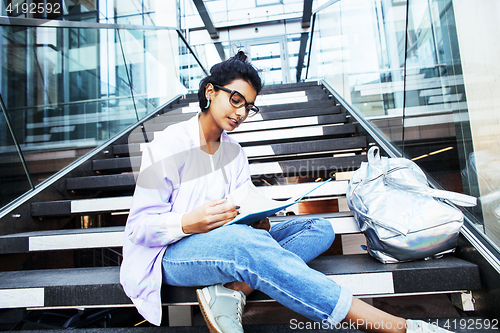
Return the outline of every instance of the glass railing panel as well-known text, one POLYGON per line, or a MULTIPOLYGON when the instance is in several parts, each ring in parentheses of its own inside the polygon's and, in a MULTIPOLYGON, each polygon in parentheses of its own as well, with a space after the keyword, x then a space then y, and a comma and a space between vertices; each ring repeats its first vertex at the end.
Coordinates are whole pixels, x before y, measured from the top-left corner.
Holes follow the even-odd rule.
POLYGON ((179 73, 181 82, 185 88, 186 92, 195 93, 198 91, 200 81, 206 76, 203 69, 209 70, 212 65, 221 61, 213 43, 193 46, 192 49, 195 53, 203 68, 202 68, 187 46, 183 43, 181 38, 179 36, 179 55, 180 53, 179 62, 179 73))
MULTIPOLYGON (((301 34, 288 34, 287 37, 287 42, 288 56, 287 54, 288 60, 288 66, 289 72, 288 74, 290 78, 290 82, 296 82, 300 81, 300 77, 297 81, 297 68, 299 57, 300 48, 300 44, 301 34)), ((305 57, 302 63, 304 64, 304 60, 307 59, 307 50, 306 48, 305 57)), ((305 77, 305 70, 302 70, 302 74, 301 77, 305 77)))
MULTIPOLYGON (((500 166, 499 140, 500 130, 500 115, 495 101, 500 90, 495 91, 497 78, 500 74, 500 68, 497 64, 497 49, 493 46, 497 36, 490 33, 490 27, 495 24, 498 11, 492 16, 491 8, 483 4, 473 10, 475 17, 471 17, 470 6, 448 0, 411 0, 409 4, 407 42, 407 65, 419 67, 421 78, 415 81, 415 85, 407 85, 405 95, 404 153, 430 174, 439 185, 447 189, 468 194, 479 198, 477 207, 465 209, 473 225, 493 245, 500 250, 500 175, 493 170, 500 166), (472 49, 482 49, 480 58, 472 49)), ((405 79, 410 83, 410 71, 405 79)))
POLYGON ((317 12, 307 78, 323 78, 370 123, 384 133, 386 138, 405 156, 415 161, 443 188, 479 197, 478 206, 464 210, 475 228, 496 248, 500 248, 500 175, 497 170, 500 165, 500 114, 496 101, 500 92, 496 83, 500 73, 497 57, 499 50, 496 46, 494 33, 490 33, 500 12, 492 7, 484 5, 475 8, 472 16, 469 4, 443 0, 412 0, 408 2, 389 2, 374 0, 354 0, 338 2, 317 12))
POLYGON ((450 37, 456 36, 454 21, 443 20, 447 11, 454 12, 450 1, 446 0, 442 1, 412 0, 409 4, 408 17, 407 46, 406 50, 407 58, 407 68, 405 98, 404 140, 403 145, 404 154, 416 162, 431 175, 442 187, 459 192, 464 192, 460 175, 461 169, 459 157, 461 155, 457 141, 456 121, 460 119, 462 114, 467 115, 467 103, 460 61, 460 54, 455 41, 451 42, 450 37))
POLYGON ((498 172, 500 164, 500 114, 497 100, 500 93, 497 82, 500 75, 500 68, 498 61, 497 37, 491 27, 495 25, 500 12, 498 6, 493 3, 479 5, 472 10, 469 4, 440 0, 432 0, 429 5, 434 9, 432 13, 437 39, 441 44, 438 54, 443 56, 442 62, 446 62, 449 76, 455 77, 455 83, 450 85, 451 90, 448 97, 453 99, 449 103, 459 104, 453 112, 457 151, 457 167, 460 171, 457 183, 461 182, 465 192, 479 198, 478 206, 470 210, 475 227, 500 250, 500 176, 498 172))
POLYGON ((0 132, 0 207, 3 207, 23 193, 31 189, 31 185, 22 163, 21 158, 16 148, 15 143, 10 133, 4 113, 0 109, 0 128, 2 129, 0 132))
POLYGON ((324 78, 337 92, 342 93, 344 89, 343 86, 343 70, 342 61, 340 7, 340 2, 329 7, 317 13, 314 25, 313 37, 308 65, 308 78, 324 78))
POLYGON ((324 78, 343 98, 349 104, 383 134, 389 140, 400 144, 403 137, 402 123, 404 96, 404 53, 395 36, 404 36, 405 6, 397 5, 371 0, 357 0, 353 1, 339 1, 316 13, 316 17, 307 78, 324 78), (395 38, 386 38, 387 34, 395 38))
MULTIPOLYGON (((128 30, 81 28, 3 26, 1 47, 3 55, 1 70, 1 92, 17 138, 35 186, 39 184, 86 153, 152 112, 185 90, 179 80, 179 40, 176 30, 128 30)), ((3 147, 0 158, 12 159, 11 143, 4 140, 3 147)), ((10 133, 4 123, 0 123, 0 131, 4 136, 10 133)))

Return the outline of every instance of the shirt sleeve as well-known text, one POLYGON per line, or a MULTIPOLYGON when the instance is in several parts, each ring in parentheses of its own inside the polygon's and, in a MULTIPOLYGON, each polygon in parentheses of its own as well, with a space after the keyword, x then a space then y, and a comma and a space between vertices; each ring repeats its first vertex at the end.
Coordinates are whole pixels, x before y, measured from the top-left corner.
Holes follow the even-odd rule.
POLYGON ((179 172, 182 162, 179 156, 170 151, 168 147, 152 142, 143 153, 141 169, 137 178, 135 191, 125 231, 128 238, 133 244, 149 247, 164 246, 175 242, 188 235, 183 232, 181 221, 183 214, 172 212, 173 200, 175 200, 175 193, 180 183, 179 172))

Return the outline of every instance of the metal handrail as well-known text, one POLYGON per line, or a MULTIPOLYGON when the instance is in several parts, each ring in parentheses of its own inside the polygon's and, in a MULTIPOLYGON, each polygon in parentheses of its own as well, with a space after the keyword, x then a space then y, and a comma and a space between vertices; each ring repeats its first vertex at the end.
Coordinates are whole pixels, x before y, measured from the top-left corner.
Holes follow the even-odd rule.
POLYGON ((316 17, 316 12, 315 12, 312 17, 311 30, 311 35, 309 39, 309 46, 307 64, 305 78, 307 81, 309 72, 311 55, 313 40, 314 36, 314 32, 316 17))
POLYGON ((403 157, 402 153, 394 146, 385 140, 375 128, 360 114, 335 91, 326 80, 320 80, 321 83, 328 91, 346 110, 367 132, 376 142, 380 147, 384 151, 391 157, 403 157))

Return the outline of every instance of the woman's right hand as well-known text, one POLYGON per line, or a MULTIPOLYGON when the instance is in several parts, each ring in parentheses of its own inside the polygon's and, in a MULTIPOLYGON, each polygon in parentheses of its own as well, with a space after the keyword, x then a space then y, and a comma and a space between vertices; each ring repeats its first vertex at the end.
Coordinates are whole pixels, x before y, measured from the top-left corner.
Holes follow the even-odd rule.
POLYGON ((204 233, 221 226, 231 221, 238 213, 236 208, 233 204, 225 203, 227 199, 221 199, 208 202, 196 208, 192 211, 182 216, 181 223, 183 232, 189 234, 200 233, 204 233))

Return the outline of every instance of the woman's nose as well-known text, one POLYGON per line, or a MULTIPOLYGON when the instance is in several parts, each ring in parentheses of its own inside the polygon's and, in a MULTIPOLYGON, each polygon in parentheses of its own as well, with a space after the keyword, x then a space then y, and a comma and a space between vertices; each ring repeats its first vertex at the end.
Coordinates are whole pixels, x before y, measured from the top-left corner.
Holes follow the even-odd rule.
POLYGON ((243 118, 245 116, 246 112, 245 106, 243 106, 241 107, 236 109, 236 114, 241 118, 243 118))

